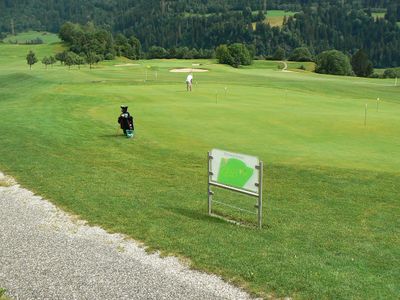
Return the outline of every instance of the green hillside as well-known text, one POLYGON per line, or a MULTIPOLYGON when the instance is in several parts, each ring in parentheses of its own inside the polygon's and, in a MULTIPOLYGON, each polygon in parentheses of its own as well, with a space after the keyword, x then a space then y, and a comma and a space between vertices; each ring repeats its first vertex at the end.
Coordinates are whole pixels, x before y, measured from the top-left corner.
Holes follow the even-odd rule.
POLYGON ((313 55, 317 55, 324 51, 335 49, 351 55, 363 48, 375 67, 387 68, 400 66, 400 28, 394 24, 400 21, 400 2, 393 0, 378 1, 360 0, 333 1, 329 0, 259 0, 255 1, 241 0, 177 0, 173 1, 159 0, 89 0, 85 1, 55 0, 41 1, 0 1, 0 38, 10 34, 34 30, 58 33, 66 22, 83 25, 92 25, 110 32, 114 35, 122 34, 127 38, 138 38, 145 53, 149 52, 152 47, 161 47, 172 53, 178 48, 186 47, 191 50, 200 51, 212 51, 222 44, 243 43, 252 48, 252 52, 259 57, 272 57, 277 49, 285 49, 287 58, 294 49, 307 46, 313 55), (283 24, 284 16, 288 20, 283 24))

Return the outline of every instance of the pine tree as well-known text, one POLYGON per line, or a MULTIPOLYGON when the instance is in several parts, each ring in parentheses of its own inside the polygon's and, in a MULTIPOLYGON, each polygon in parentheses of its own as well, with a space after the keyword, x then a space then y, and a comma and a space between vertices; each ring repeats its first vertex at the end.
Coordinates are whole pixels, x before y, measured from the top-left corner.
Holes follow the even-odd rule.
POLYGON ((361 49, 360 49, 352 56, 351 60, 351 64, 354 72, 357 76, 362 77, 366 77, 370 76, 373 72, 373 68, 372 63, 369 59, 367 54, 361 49))

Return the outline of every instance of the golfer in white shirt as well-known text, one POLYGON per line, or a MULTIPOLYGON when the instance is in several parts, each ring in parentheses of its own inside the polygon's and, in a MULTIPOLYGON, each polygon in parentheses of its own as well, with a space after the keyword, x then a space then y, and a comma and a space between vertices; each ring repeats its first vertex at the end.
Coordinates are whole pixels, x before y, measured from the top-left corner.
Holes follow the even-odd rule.
POLYGON ((187 91, 192 91, 193 76, 191 72, 187 77, 186 80, 187 87, 187 91))

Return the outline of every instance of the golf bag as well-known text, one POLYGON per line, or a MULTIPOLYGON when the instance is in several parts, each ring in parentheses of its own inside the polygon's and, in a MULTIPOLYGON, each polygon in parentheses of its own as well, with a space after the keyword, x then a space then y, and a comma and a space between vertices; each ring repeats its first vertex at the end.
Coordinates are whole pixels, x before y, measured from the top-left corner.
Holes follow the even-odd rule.
POLYGON ((129 137, 133 137, 134 133, 134 126, 133 119, 129 112, 126 111, 122 113, 121 114, 118 119, 118 123, 119 123, 121 128, 123 131, 125 136, 129 137))

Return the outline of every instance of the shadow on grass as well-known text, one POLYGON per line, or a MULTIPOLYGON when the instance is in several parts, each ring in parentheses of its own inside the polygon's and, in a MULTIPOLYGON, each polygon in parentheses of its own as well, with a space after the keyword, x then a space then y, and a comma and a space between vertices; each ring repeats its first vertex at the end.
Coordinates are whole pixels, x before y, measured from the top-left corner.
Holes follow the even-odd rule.
MULTIPOLYGON (((240 227, 249 230, 259 230, 258 226, 256 221, 252 222, 246 221, 247 220, 242 220, 233 216, 219 212, 213 213, 210 217, 206 212, 202 213, 197 211, 184 208, 172 208, 171 210, 185 217, 189 218, 193 220, 204 222, 208 225, 214 223, 212 224, 217 224, 221 225, 221 224, 240 227)), ((263 224, 263 229, 270 229, 270 225, 263 224)))
POLYGON ((127 137, 121 134, 102 134, 104 135, 99 135, 100 138, 125 138, 127 137))
POLYGON ((208 215, 206 211, 203 213, 198 211, 185 208, 171 208, 171 210, 183 216, 191 219, 209 223, 211 222, 216 223, 226 223, 225 221, 208 215))

